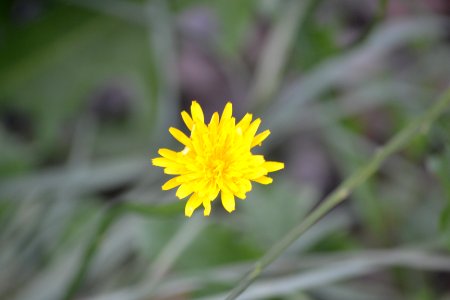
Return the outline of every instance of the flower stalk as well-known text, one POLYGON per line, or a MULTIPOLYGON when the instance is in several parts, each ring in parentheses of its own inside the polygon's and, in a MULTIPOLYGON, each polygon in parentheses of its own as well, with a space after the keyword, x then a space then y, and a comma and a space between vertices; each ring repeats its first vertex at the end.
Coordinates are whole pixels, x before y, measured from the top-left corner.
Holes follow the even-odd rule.
POLYGON ((421 117, 411 123, 397 134, 383 147, 376 152, 369 161, 340 185, 330 194, 324 200, 321 205, 313 211, 301 222, 290 230, 280 241, 275 244, 265 253, 261 259, 256 262, 252 268, 239 282, 231 291, 226 300, 236 299, 242 293, 258 278, 266 267, 283 254, 286 249, 303 235, 308 229, 339 204, 346 200, 349 194, 356 188, 363 183, 380 168, 383 162, 389 157, 401 149, 413 138, 419 133, 426 134, 434 121, 446 111, 450 104, 450 89, 448 89, 436 102, 433 106, 426 111, 421 117))

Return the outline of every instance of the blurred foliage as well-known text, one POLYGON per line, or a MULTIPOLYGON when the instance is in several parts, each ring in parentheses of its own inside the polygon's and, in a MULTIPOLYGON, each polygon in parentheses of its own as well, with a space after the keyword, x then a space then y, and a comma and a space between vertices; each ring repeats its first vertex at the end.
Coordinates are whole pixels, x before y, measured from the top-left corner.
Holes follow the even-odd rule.
MULTIPOLYGON (((449 85, 450 42, 448 32, 450 6, 446 0, 389 1, 384 18, 376 18, 378 1, 345 0, 309 1, 302 14, 288 14, 301 19, 285 22, 287 8, 294 7, 289 0, 266 1, 244 0, 240 1, 26 0, 10 0, 0 3, 0 298, 28 300, 77 299, 181 299, 218 297, 231 288, 254 261, 313 209, 332 189, 361 166, 384 143, 429 106, 449 85), (272 160, 285 161, 286 168, 269 187, 256 186, 245 201, 238 201, 236 213, 227 214, 216 200, 210 217, 203 220, 200 212, 191 219, 183 217, 183 202, 177 202, 172 191, 164 193, 159 189, 164 179, 160 171, 149 165, 158 148, 176 144, 166 132, 168 126, 180 126, 179 111, 196 98, 210 114, 231 99, 239 117, 244 111, 258 112, 272 133, 261 152, 272 160), (268 56, 262 55, 278 36, 272 33, 281 27, 291 34, 268 56), (257 74, 274 59, 278 63, 267 77, 257 74), (264 94, 251 88, 270 88, 264 94), (267 99, 258 98, 253 95, 272 95, 267 99)), ((450 243, 450 116, 449 112, 383 165, 378 174, 357 188, 347 201, 316 225, 265 272, 261 282, 256 282, 245 299, 449 299, 450 243)))

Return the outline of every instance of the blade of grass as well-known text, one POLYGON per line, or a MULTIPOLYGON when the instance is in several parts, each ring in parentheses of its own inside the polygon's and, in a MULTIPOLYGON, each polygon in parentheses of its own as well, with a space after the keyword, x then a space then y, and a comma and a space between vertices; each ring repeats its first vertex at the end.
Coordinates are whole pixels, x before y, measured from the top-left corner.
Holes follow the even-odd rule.
POLYGON ((84 252, 79 268, 77 272, 73 278, 66 292, 64 297, 62 299, 68 300, 73 298, 81 285, 86 274, 97 250, 101 244, 108 230, 114 222, 123 212, 120 206, 115 206, 109 210, 105 212, 98 226, 96 231, 84 252))
MULTIPOLYGON (((364 255, 342 259, 319 268, 301 273, 295 273, 273 279, 269 279, 254 285, 249 292, 239 298, 242 300, 249 300, 284 296, 296 291, 314 288, 339 281, 369 274, 388 267, 397 266, 423 270, 433 271, 437 270, 445 272, 450 271, 450 257, 446 255, 415 250, 401 249, 392 251, 370 251, 364 255)), ((223 294, 216 297, 208 297, 208 300, 223 299, 223 294)))
MULTIPOLYGON (((381 262, 386 262, 390 257, 396 253, 405 253, 405 258, 398 261, 391 260, 383 266, 383 269, 395 266, 397 262, 402 266, 410 268, 439 271, 446 271, 446 265, 438 265, 435 259, 435 255, 443 246, 443 241, 434 239, 424 241, 403 247, 390 249, 373 249, 369 250, 320 254, 309 254, 299 259, 297 256, 289 256, 281 258, 277 263, 270 266, 267 270, 267 277, 277 277, 281 275, 297 274, 300 272, 313 272, 318 269, 322 269, 331 265, 333 266, 342 261, 346 261, 352 264, 356 261, 370 261, 375 267, 381 262), (414 253, 433 259, 421 261, 421 265, 409 258, 408 253, 414 253)), ((238 274, 246 270, 251 266, 251 262, 242 262, 221 266, 198 270, 189 271, 173 275, 159 285, 155 295, 154 296, 160 298, 172 298, 178 295, 190 293, 206 288, 212 284, 231 284, 238 278, 238 274)), ((88 297, 84 300, 113 300, 132 299, 137 294, 136 287, 127 287, 111 292, 106 292, 88 297)), ((321 282, 315 282, 322 288, 321 282)), ((305 290, 312 287, 305 285, 305 290)), ((217 299, 222 299, 226 296, 223 295, 217 299)))
POLYGON ((416 86, 401 82, 381 81, 373 81, 371 82, 367 84, 362 84, 358 87, 338 97, 321 102, 310 103, 305 109, 297 111, 295 119, 290 120, 290 127, 286 127, 281 130, 277 129, 277 132, 271 138, 271 143, 262 146, 268 150, 278 147, 285 142, 288 137, 297 133, 320 129, 325 129, 333 126, 338 121, 350 116, 358 115, 375 108, 382 107, 394 101, 399 102, 407 110, 411 104, 410 98, 415 97, 416 99, 424 102, 431 97, 435 97, 436 92, 426 91, 416 86))
POLYGON ((176 213, 180 213, 183 209, 184 202, 178 202, 174 203, 170 203, 166 205, 151 205, 127 203, 118 203, 108 208, 103 214, 98 226, 86 248, 82 256, 78 269, 67 288, 65 295, 62 299, 68 300, 73 298, 82 284, 94 257, 98 249, 112 225, 125 213, 129 212, 147 216, 155 214, 159 216, 161 212, 169 214, 176 213))
POLYGON ((179 87, 179 83, 177 71, 177 57, 175 41, 175 23, 172 14, 166 1, 147 1, 144 7, 146 15, 146 24, 149 48, 151 58, 154 62, 156 71, 158 75, 156 79, 157 81, 155 95, 156 109, 157 113, 155 116, 156 119, 154 131, 156 140, 163 141, 166 137, 166 131, 172 121, 176 119, 178 111, 179 87))
MULTIPOLYGON (((149 164, 148 158, 142 157, 130 157, 122 159, 117 159, 113 161, 100 163, 87 166, 82 165, 68 169, 67 167, 63 167, 47 170, 40 171, 35 174, 25 175, 18 178, 7 179, 0 183, 0 195, 12 195, 16 196, 27 192, 31 190, 42 191, 57 190, 63 187, 68 191, 78 194, 86 194, 90 192, 103 189, 120 184, 139 177, 143 173, 149 164)), ((20 196, 14 199, 20 199, 20 196)))
POLYGON ((184 251, 195 239, 203 230, 205 227, 206 223, 203 217, 197 217, 192 220, 188 220, 179 226, 181 227, 174 236, 165 246, 160 252, 159 256, 157 257, 149 270, 147 277, 149 279, 144 282, 134 297, 128 297, 129 300, 149 299, 153 297, 160 283, 167 273, 184 251))
MULTIPOLYGON (((363 146, 357 143, 350 135, 349 130, 339 123, 325 131, 326 140, 326 144, 330 147, 333 159, 338 167, 339 172, 345 176, 352 173, 361 165, 365 162, 368 156, 367 151, 364 151, 363 146)), ((379 192, 377 189, 377 181, 373 180, 365 183, 356 188, 354 192, 356 203, 356 208, 362 217, 361 222, 367 226, 368 229, 367 236, 374 235, 379 237, 379 242, 383 243, 388 235, 386 234, 389 230, 389 223, 386 222, 386 213, 383 208, 382 204, 378 200, 379 192)))
POLYGON ((323 62, 313 70, 299 79, 290 86, 280 93, 279 99, 263 116, 266 126, 274 132, 282 132, 290 128, 293 120, 296 120, 298 112, 301 111, 301 106, 317 98, 325 91, 331 87, 338 85, 350 79, 359 78, 359 80, 365 78, 384 65, 382 58, 388 53, 399 46, 421 38, 432 39, 442 35, 442 30, 439 30, 442 19, 430 18, 417 18, 387 23, 379 27, 362 46, 335 57, 323 62))
POLYGON ((204 228, 204 218, 194 218, 193 222, 188 222, 188 224, 182 224, 180 229, 164 248, 161 252, 159 257, 156 259, 151 271, 152 276, 150 281, 151 283, 148 288, 152 290, 156 287, 162 277, 168 270, 173 263, 176 258, 180 256, 182 250, 186 248, 198 233, 200 233, 201 229, 204 228))
POLYGON ((300 24, 309 10, 307 7, 311 5, 312 0, 305 1, 293 1, 287 2, 282 13, 280 13, 280 20, 269 35, 268 40, 261 53, 260 62, 257 67, 255 79, 250 89, 249 96, 249 102, 255 106, 262 106, 270 99, 279 86, 282 72, 288 57, 288 54, 293 44, 294 38, 300 24))
POLYGON ((309 214, 301 223, 296 226, 283 238, 272 247, 266 253, 254 266, 239 282, 226 298, 228 300, 234 299, 247 289, 260 275, 265 268, 281 255, 283 254, 285 250, 308 230, 313 225, 335 207, 342 202, 347 199, 348 195, 357 187, 364 182, 379 169, 384 160, 402 148, 414 137, 420 132, 425 133, 439 116, 443 114, 450 104, 450 88, 436 101, 436 103, 419 118, 411 123, 396 135, 383 147, 378 150, 368 162, 368 163, 354 173, 331 193, 324 200, 321 205, 309 214))

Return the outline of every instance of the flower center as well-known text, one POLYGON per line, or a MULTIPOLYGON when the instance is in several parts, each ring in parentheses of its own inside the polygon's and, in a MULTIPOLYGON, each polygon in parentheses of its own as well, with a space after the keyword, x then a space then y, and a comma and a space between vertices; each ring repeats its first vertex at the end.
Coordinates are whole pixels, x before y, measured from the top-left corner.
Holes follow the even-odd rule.
POLYGON ((217 180, 222 177, 223 172, 225 167, 225 163, 223 160, 219 159, 213 159, 210 164, 209 169, 210 176, 215 180, 217 180))

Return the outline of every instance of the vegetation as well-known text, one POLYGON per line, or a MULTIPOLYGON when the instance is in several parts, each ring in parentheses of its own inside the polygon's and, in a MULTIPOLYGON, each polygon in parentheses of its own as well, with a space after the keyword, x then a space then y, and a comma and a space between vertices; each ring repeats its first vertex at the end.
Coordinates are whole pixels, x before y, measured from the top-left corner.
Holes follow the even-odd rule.
POLYGON ((450 72, 449 5, 446 0, 381 1, 357 0, 202 1, 78 0, 11 0, 0 5, 0 299, 32 300, 73 299, 107 300, 150 299, 381 299, 450 299, 450 72), (273 173, 274 181, 269 186, 254 184, 245 201, 236 200, 236 210, 228 214, 216 200, 208 218, 199 209, 189 218, 184 217, 185 200, 177 200, 174 191, 160 190, 167 177, 150 163, 160 147, 182 150, 166 130, 171 126, 183 128, 180 112, 187 109, 194 98, 203 106, 207 120, 230 100, 238 120, 248 112, 263 120, 260 131, 268 129, 272 132, 257 151, 268 160, 285 162, 285 169, 273 173))

